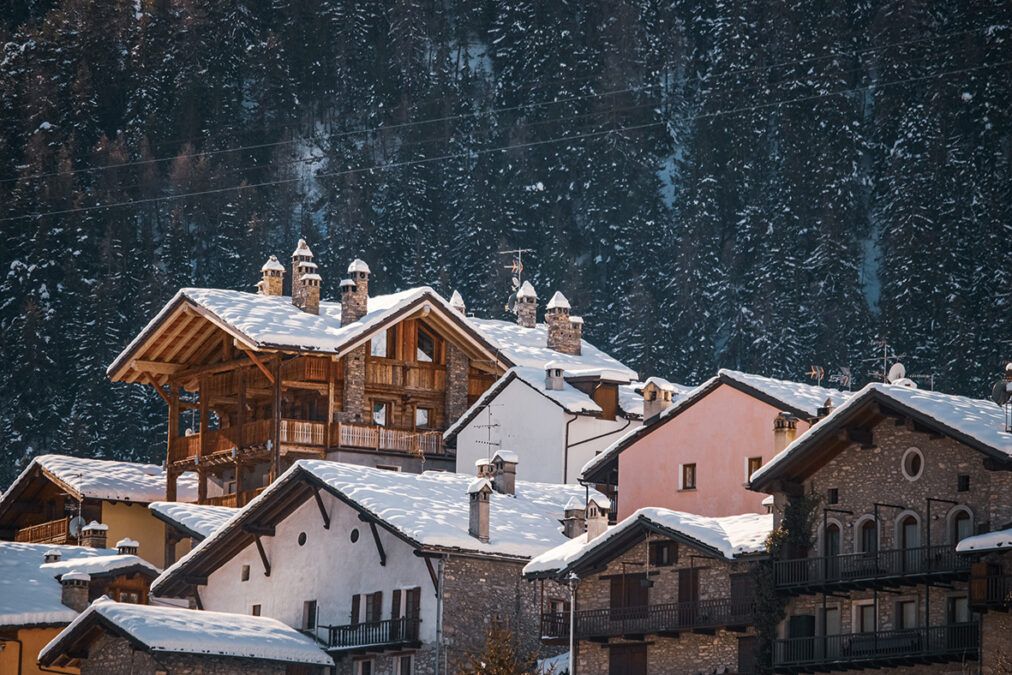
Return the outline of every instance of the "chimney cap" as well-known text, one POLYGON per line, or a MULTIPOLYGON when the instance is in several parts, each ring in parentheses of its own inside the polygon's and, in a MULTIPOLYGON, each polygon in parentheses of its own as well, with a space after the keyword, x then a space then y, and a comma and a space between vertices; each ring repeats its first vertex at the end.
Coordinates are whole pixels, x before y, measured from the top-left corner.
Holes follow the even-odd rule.
POLYGON ((454 290, 451 296, 450 301, 450 305, 453 309, 466 307, 464 301, 458 290, 454 290))
POLYGON ((561 291, 556 291, 550 300, 545 309, 565 309, 567 310, 572 309, 570 303, 561 291))
POLYGON ((519 457, 515 452, 506 450, 498 450, 493 457, 493 461, 497 459, 503 462, 516 464, 519 463, 519 457))
POLYGON ((292 255, 293 258, 297 256, 307 256, 312 257, 313 255, 306 242, 302 237, 298 241, 297 247, 292 255))
POLYGON ((570 316, 570 322, 573 324, 583 324, 584 320, 582 316, 570 316))
POLYGON ((537 295, 535 290, 532 284, 528 281, 524 281, 520 287, 517 293, 517 298, 532 298, 537 299, 537 295))
POLYGON ((44 554, 44 559, 47 563, 60 561, 62 554, 60 550, 54 549, 49 549, 44 554))
POLYGON ((574 494, 567 502, 564 507, 564 511, 572 511, 577 510, 581 511, 585 510, 585 503, 578 498, 574 494))
POLYGON ((347 287, 353 287, 356 285, 354 280, 345 278, 340 283, 340 287, 343 289, 347 287))
POLYGON ((349 266, 347 270, 349 274, 352 273, 359 272, 367 274, 371 273, 369 266, 364 261, 359 258, 355 258, 349 266))
POLYGON ((117 549, 122 548, 138 548, 140 544, 135 540, 127 537, 118 541, 115 546, 117 549))
POLYGON ((108 525, 101 523, 95 520, 93 520, 80 529, 82 532, 89 531, 109 530, 108 525))
POLYGON ((612 506, 611 500, 601 495, 591 495, 588 501, 588 505, 590 503, 596 504, 600 510, 605 511, 611 510, 612 506))
POLYGON ((320 275, 316 273, 309 273, 301 275, 301 280, 308 280, 323 281, 320 275))
POLYGON ((73 570, 61 575, 60 580, 61 583, 65 583, 75 581, 90 582, 91 576, 87 573, 73 570))
POLYGON ((487 491, 492 493, 493 489, 491 483, 488 478, 476 478, 470 482, 467 488, 467 494, 473 494, 487 491))
POLYGON ((489 459, 485 458, 481 458, 475 461, 475 466, 478 467, 490 464, 491 462, 489 459))
POLYGON ((275 255, 271 255, 267 261, 262 267, 261 272, 274 271, 278 271, 284 273, 285 267, 280 263, 278 259, 275 255))

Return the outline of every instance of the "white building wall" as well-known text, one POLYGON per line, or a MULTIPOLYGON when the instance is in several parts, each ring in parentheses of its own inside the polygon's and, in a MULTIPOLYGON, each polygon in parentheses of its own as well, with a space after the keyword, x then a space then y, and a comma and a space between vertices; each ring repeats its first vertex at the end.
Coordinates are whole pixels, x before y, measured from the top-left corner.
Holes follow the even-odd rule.
POLYGON ((260 537, 272 570, 267 578, 255 543, 248 546, 208 577, 208 585, 199 589, 205 610, 250 614, 253 604, 261 604, 261 615, 275 618, 295 628, 302 628, 304 601, 315 600, 318 604, 320 625, 345 625, 349 623, 353 595, 383 591, 383 619, 390 619, 392 590, 420 587, 421 641, 430 643, 436 640, 436 600, 431 578, 423 559, 413 554, 413 548, 377 525, 377 531, 387 557, 385 566, 381 566, 378 552, 369 525, 358 519, 358 512, 321 490, 321 496, 331 519, 330 529, 326 530, 315 500, 309 499, 276 527, 275 537, 260 537), (241 581, 242 565, 250 566, 249 581, 241 581), (297 544, 301 531, 308 535, 304 546, 297 544), (358 529, 357 542, 351 543, 351 531, 358 529))
POLYGON ((568 478, 566 482, 573 483, 578 482, 581 469, 589 460, 607 448, 624 435, 643 423, 639 420, 630 420, 619 418, 612 420, 603 420, 591 417, 582 416, 570 425, 569 448, 568 478))

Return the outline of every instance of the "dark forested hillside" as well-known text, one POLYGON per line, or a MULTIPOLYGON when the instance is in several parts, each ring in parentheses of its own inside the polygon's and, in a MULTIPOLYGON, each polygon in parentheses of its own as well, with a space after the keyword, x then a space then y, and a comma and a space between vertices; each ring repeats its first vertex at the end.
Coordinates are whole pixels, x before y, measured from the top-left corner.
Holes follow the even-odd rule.
POLYGON ((348 261, 359 255, 371 264, 377 293, 425 282, 446 293, 458 288, 478 315, 500 316, 508 288, 501 248, 529 247, 527 274, 544 297, 561 288, 586 320, 586 336, 641 371, 692 384, 723 366, 801 379, 812 364, 853 369, 859 385, 871 378, 874 337, 884 335, 912 372, 934 373, 937 388, 981 397, 1012 349, 1012 98, 1012 5, 1005 2, 908 3, 891 0, 833 3, 622 0, 574 2, 430 2, 355 0, 7 0, 0 16, 0 357, 0 486, 7 483, 24 457, 45 451, 157 460, 163 457, 165 406, 150 389, 108 383, 103 369, 178 287, 195 284, 250 290, 268 253, 286 259, 300 234, 310 242, 322 269, 324 297, 334 297, 348 261))

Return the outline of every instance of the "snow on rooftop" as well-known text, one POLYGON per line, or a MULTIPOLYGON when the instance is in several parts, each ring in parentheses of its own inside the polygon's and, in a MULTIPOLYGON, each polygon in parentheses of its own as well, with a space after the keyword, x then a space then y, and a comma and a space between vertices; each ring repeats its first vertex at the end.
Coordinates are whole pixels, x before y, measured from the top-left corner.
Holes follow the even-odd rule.
POLYGON ((536 292, 532 284, 528 281, 524 281, 518 290, 517 294, 517 298, 528 297, 537 298, 536 292))
POLYGON ((946 427, 997 451, 1012 457, 1012 434, 1004 431, 1005 418, 1003 409, 989 400, 976 399, 934 391, 911 388, 907 386, 881 383, 870 383, 834 410, 818 424, 808 429, 754 474, 751 479, 754 483, 774 467, 778 466, 807 444, 812 437, 828 426, 831 421, 840 418, 874 394, 883 395, 906 407, 918 412, 946 427))
POLYGON ((292 256, 311 256, 313 255, 306 242, 305 239, 300 238, 297 244, 297 248, 293 251, 292 256))
POLYGON ((585 502, 575 496, 570 498, 565 505, 564 508, 565 511, 576 510, 585 510, 585 502))
POLYGON ((557 309, 555 308, 570 310, 571 306, 568 300, 561 291, 556 291, 546 306, 546 309, 557 309))
MULTIPOLYGON (((161 467, 150 464, 76 457, 65 455, 48 454, 36 456, 0 498, 0 505, 5 506, 8 498, 16 487, 28 478, 37 465, 83 497, 88 498, 145 503, 165 498, 165 472, 161 467)), ((189 501, 197 500, 197 479, 194 473, 188 472, 179 476, 177 487, 179 499, 189 501)))
POLYGON ((372 273, 369 267, 363 260, 356 258, 350 264, 347 270, 348 274, 359 272, 368 274, 372 273))
POLYGON ((90 582, 91 579, 91 575, 85 572, 81 572, 76 569, 62 574, 60 579, 61 583, 65 581, 79 581, 90 582))
POLYGON ((118 541, 115 545, 117 549, 122 548, 135 548, 139 547, 139 542, 133 539, 127 537, 118 541))
POLYGON ((82 532, 97 531, 106 531, 109 529, 108 525, 100 523, 94 520, 82 527, 82 532))
POLYGON ((267 271, 276 271, 285 272, 285 267, 279 261, 275 255, 271 255, 268 260, 263 266, 261 270, 262 272, 267 271))
POLYGON ((115 549, 99 549, 77 546, 60 546, 0 541, 0 626, 20 626, 42 624, 62 624, 71 621, 78 613, 62 604, 62 589, 51 566, 71 563, 70 567, 84 567, 89 559, 117 557, 115 549), (44 563, 46 552, 59 552, 61 563, 44 563))
POLYGON ((570 318, 570 322, 574 324, 583 324, 584 320, 582 316, 572 316, 571 314, 570 318))
POLYGON ((305 280, 309 280, 322 281, 322 277, 319 274, 313 273, 302 274, 301 279, 305 280))
POLYGON ((781 405, 792 407, 805 412, 810 417, 815 417, 827 399, 831 399, 833 405, 838 406, 853 395, 853 392, 846 392, 834 389, 725 369, 721 369, 718 375, 755 389, 780 402, 781 405))
POLYGON ((773 514, 746 514, 723 517, 709 517, 661 508, 649 507, 640 509, 601 535, 589 541, 586 533, 536 557, 524 569, 524 574, 560 573, 569 569, 587 555, 598 549, 619 534, 645 523, 673 531, 706 547, 714 550, 729 560, 736 556, 764 551, 766 539, 772 530, 773 514))
POLYGON ((485 489, 492 490, 492 483, 486 478, 476 478, 469 483, 466 492, 469 494, 477 493, 485 489))
POLYGON ((988 551, 1008 549, 1012 549, 1012 528, 1000 530, 968 537, 959 541, 956 547, 956 551, 960 553, 975 551, 988 551))
POLYGON ((145 569, 151 573, 152 577, 156 577, 161 573, 161 569, 135 555, 112 554, 66 560, 50 563, 44 563, 41 567, 42 571, 55 578, 72 571, 83 572, 93 576, 107 575, 120 570, 140 567, 145 569))
POLYGON ((149 503, 148 508, 163 520, 170 522, 178 528, 195 535, 202 539, 210 535, 236 513, 237 508, 221 506, 190 504, 178 502, 167 502, 162 501, 149 503))
POLYGON ((450 306, 454 308, 460 308, 465 307, 464 301, 460 293, 456 290, 454 290, 451 296, 450 301, 450 306))
POLYGON ((517 453, 512 451, 499 449, 493 456, 493 461, 497 458, 506 463, 513 463, 515 464, 519 462, 519 457, 517 453))
POLYGON ((286 662, 332 666, 334 662, 311 638, 275 619, 264 617, 170 607, 120 603, 101 597, 93 603, 40 652, 39 659, 57 655, 51 652, 66 638, 75 635, 78 626, 97 614, 151 652, 218 655, 228 657, 260 659, 286 662))

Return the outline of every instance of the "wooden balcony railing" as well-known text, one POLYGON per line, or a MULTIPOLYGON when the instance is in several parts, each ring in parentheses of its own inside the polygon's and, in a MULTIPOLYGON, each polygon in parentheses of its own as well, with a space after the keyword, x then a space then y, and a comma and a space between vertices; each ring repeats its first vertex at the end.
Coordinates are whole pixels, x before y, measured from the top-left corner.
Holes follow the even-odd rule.
MULTIPOLYGON (((575 638, 580 639, 591 639, 631 635, 640 635, 751 624, 756 609, 752 601, 740 601, 723 598, 705 600, 622 608, 611 608, 577 611, 575 615, 575 638)), ((570 619, 568 612, 551 612, 542 614, 541 626, 542 636, 546 638, 568 638, 570 619)))
POLYGON ((331 447, 341 447, 393 451, 416 455, 446 455, 448 451, 444 445, 441 432, 391 428, 387 427, 346 423, 332 425, 331 447))
POLYGON ((282 380, 298 381, 328 382, 328 359, 319 357, 298 357, 284 362, 281 367, 282 380))
POLYGON ((419 641, 420 618, 403 618, 364 623, 335 626, 320 625, 320 629, 325 632, 325 639, 328 649, 353 649, 367 647, 376 648, 401 646, 419 641))
POLYGON ((440 391, 445 390, 446 378, 446 371, 445 366, 423 363, 390 359, 379 358, 366 360, 366 385, 383 385, 440 391))
POLYGON ((839 670, 872 668, 911 664, 936 663, 976 658, 980 641, 980 625, 972 622, 908 629, 775 640, 774 648, 774 667, 779 672, 797 672, 803 669, 820 669, 839 670))
POLYGON ((70 516, 18 529, 13 540, 18 542, 35 543, 65 544, 70 540, 69 529, 70 516))
POLYGON ((802 558, 774 561, 775 583, 778 589, 796 592, 827 587, 867 587, 882 583, 920 583, 926 578, 942 578, 968 575, 972 563, 963 556, 957 555, 953 546, 945 545, 888 550, 823 557, 802 558))
POLYGON ((281 424, 281 444, 288 444, 306 446, 315 446, 322 447, 326 445, 326 424, 321 422, 312 422, 282 419, 281 424))
POLYGON ((971 577, 969 586, 970 590, 970 602, 973 607, 984 609, 1012 609, 1012 575, 989 575, 982 577, 971 577))
POLYGON ((238 493, 231 493, 227 494, 208 497, 202 502, 207 505, 233 507, 233 508, 238 506, 238 493))

